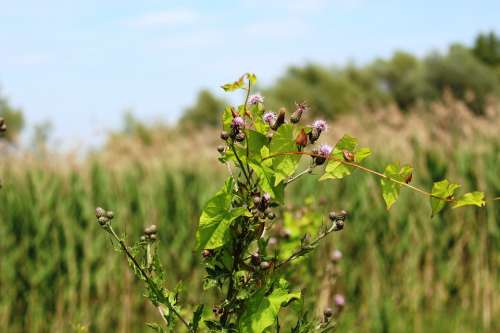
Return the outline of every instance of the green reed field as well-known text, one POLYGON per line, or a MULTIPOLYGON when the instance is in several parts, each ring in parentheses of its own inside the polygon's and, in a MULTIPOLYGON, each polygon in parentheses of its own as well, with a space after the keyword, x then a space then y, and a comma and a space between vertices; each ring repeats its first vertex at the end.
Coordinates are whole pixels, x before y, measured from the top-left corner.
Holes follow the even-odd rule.
MULTIPOLYGON (((69 166, 62 162, 12 160, 3 164, 0 175, 4 185, 0 195, 0 332, 142 332, 147 330, 143 322, 156 320, 157 313, 140 295, 142 288, 126 267, 126 261, 116 252, 95 221, 94 209, 98 204, 116 211, 115 223, 125 230, 131 240, 136 239, 145 225, 155 223, 159 226, 160 256, 170 270, 171 288, 181 279, 187 287, 182 295, 189 303, 201 297, 209 304, 212 294, 202 292, 200 254, 193 252, 194 232, 202 205, 222 183, 223 172, 213 164, 171 163, 142 158, 111 168, 109 157, 98 154, 87 161, 69 166)), ((326 181, 318 184, 309 178, 298 182, 289 192, 290 201, 301 206, 311 195, 323 215, 332 209, 346 209, 351 213, 343 233, 334 235, 308 259, 300 263, 291 278, 317 299, 324 299, 337 290, 346 294, 347 306, 339 321, 339 332, 497 332, 500 328, 500 205, 489 204, 484 208, 446 209, 442 215, 431 219, 427 198, 402 190, 400 199, 390 212, 386 211, 376 178, 356 172, 342 182, 326 181), (330 251, 337 248, 344 254, 341 264, 342 272, 335 290, 330 290, 324 276, 330 251)), ((444 154, 414 142, 410 146, 414 156, 409 160, 415 168, 414 183, 427 188, 436 180, 446 177, 463 185, 465 190, 482 189, 488 198, 500 194, 500 141, 492 139, 478 149, 458 145, 452 154, 444 154)), ((400 157, 374 150, 378 157, 367 164, 379 170, 387 163, 400 157)))

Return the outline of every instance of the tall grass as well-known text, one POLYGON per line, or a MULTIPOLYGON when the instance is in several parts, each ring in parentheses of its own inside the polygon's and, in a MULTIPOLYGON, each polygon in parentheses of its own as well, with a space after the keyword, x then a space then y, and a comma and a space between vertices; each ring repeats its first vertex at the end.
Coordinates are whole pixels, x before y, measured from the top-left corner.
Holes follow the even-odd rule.
MULTIPOLYGON (((116 210, 116 220, 131 238, 138 237, 146 224, 158 223, 162 259, 170 269, 170 288, 180 279, 185 282, 188 303, 202 295, 208 301, 211 294, 203 294, 198 253, 193 253, 194 230, 202 205, 221 183, 223 175, 219 170, 201 166, 186 168, 136 162, 116 170, 97 160, 84 167, 61 170, 38 164, 26 166, 6 164, 0 176, 5 184, 0 194, 0 332, 141 332, 145 330, 144 321, 156 319, 156 314, 140 296, 141 287, 127 270, 123 259, 113 253, 113 246, 99 231, 92 212, 98 204, 116 210)), ((445 211, 442 216, 430 220, 430 209, 426 198, 403 190, 399 201, 390 213, 386 211, 375 178, 356 173, 342 182, 316 182, 304 180, 288 191, 292 200, 299 205, 308 195, 326 199, 325 214, 332 209, 346 209, 352 213, 344 231, 333 237, 308 260, 298 267, 293 277, 311 294, 332 293, 322 287, 324 267, 331 249, 338 248, 344 253, 340 290, 346 292, 348 304, 340 322, 340 331, 367 332, 496 332, 500 330, 500 283, 500 205, 491 205, 484 209, 467 208, 445 211)), ((464 185, 468 189, 480 188, 490 197, 500 194, 500 144, 492 141, 483 151, 459 149, 447 158, 413 144, 417 159, 413 161, 416 170, 415 181, 427 187, 435 180, 445 176, 464 185)), ((371 162, 371 166, 380 169, 386 162, 394 160, 392 156, 371 162)))

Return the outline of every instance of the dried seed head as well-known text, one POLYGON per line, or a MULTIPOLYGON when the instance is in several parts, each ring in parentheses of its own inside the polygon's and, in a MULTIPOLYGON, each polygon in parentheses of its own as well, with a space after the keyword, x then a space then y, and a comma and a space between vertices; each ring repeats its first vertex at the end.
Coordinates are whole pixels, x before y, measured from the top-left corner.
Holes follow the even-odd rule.
POLYGON ((96 215, 96 218, 99 218, 106 215, 106 211, 102 208, 101 207, 97 207, 95 211, 96 215))
POLYGON ((220 134, 220 138, 225 141, 229 138, 229 133, 226 131, 222 131, 220 134))
POLYGON ((349 162, 353 162, 354 160, 354 154, 351 152, 347 150, 343 150, 343 157, 345 161, 349 162))

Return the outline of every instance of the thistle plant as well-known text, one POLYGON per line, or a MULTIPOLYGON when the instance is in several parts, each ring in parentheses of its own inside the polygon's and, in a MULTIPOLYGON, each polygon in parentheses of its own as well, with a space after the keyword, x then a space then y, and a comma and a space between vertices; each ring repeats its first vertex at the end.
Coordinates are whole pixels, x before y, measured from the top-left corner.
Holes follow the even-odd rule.
MULTIPOLYGON (((205 290, 215 289, 220 297, 212 304, 201 304, 193 308, 188 305, 182 306, 178 288, 170 289, 166 287, 166 273, 160 262, 156 225, 148 226, 137 242, 130 246, 125 243, 125 237, 118 234, 111 224, 115 214, 97 207, 96 216, 99 223, 110 235, 118 250, 124 253, 133 272, 146 286, 145 295, 156 308, 163 322, 147 325, 159 332, 185 331, 190 332, 274 332, 287 331, 296 333, 333 331, 347 301, 341 293, 334 294, 320 315, 309 313, 304 305, 304 294, 290 282, 290 273, 296 270, 302 259, 331 234, 344 229, 349 214, 346 210, 333 211, 323 216, 317 209, 315 200, 308 200, 296 211, 285 204, 285 193, 290 184, 312 174, 320 174, 319 181, 343 179, 357 170, 380 178, 382 196, 388 209, 395 203, 402 188, 407 188, 430 198, 432 216, 438 213, 448 204, 456 208, 469 205, 483 207, 486 203, 483 192, 472 192, 456 197, 459 185, 445 180, 434 183, 430 192, 412 185, 413 169, 410 165, 390 164, 381 172, 366 167, 361 163, 372 154, 370 148, 360 147, 356 138, 345 135, 334 145, 322 139, 328 128, 326 121, 318 119, 307 125, 302 118, 310 110, 306 103, 297 103, 292 113, 281 107, 277 112, 266 109, 264 96, 251 93, 257 77, 248 72, 236 81, 222 86, 225 91, 244 90, 245 99, 242 105, 226 107, 223 113, 219 161, 227 167, 228 176, 220 190, 208 201, 201 214, 196 235, 196 251, 201 255, 206 273, 203 284, 205 290), (287 308, 287 316, 280 316, 282 308, 287 308)), ((332 281, 339 278, 338 264, 342 257, 341 251, 333 251, 330 257, 332 281)))

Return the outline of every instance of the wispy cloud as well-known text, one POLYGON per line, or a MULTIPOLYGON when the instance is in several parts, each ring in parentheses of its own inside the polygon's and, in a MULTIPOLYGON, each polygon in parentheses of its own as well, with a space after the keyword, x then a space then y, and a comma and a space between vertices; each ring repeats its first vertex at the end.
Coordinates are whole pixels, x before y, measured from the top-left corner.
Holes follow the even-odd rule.
POLYGON ((147 27, 170 26, 174 26, 185 25, 191 24, 197 21, 199 17, 198 13, 190 9, 174 9, 176 10, 171 10, 147 13, 143 15, 133 19, 127 21, 128 26, 144 28, 147 27))

